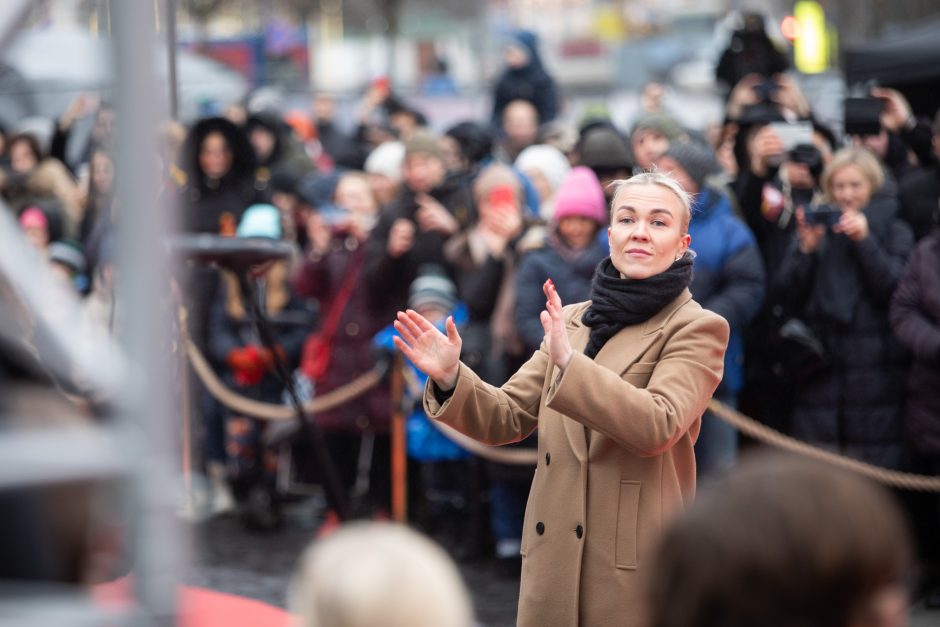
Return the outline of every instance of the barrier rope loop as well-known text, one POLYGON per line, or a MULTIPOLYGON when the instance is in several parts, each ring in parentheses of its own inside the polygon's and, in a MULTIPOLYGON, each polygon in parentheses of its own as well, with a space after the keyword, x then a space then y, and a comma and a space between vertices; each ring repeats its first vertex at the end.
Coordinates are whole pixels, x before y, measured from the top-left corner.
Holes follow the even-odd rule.
MULTIPOLYGON (((773 429, 712 399, 707 407, 716 416, 739 431, 762 443, 839 466, 889 486, 914 491, 940 492, 940 477, 913 474, 879 467, 814 446, 773 429)), ((188 336, 185 321, 185 311, 180 311, 182 344, 195 372, 211 394, 229 409, 258 419, 272 421, 290 420, 294 418, 293 408, 287 406, 262 402, 241 395, 227 387, 218 377, 205 358, 188 336)), ((538 457, 537 450, 489 446, 476 441, 448 426, 432 420, 432 424, 444 435, 474 455, 494 462, 517 465, 536 465, 538 457)), ((379 384, 387 370, 387 363, 378 363, 374 368, 339 388, 305 403, 304 410, 313 414, 333 409, 363 394, 379 384)), ((416 381, 408 380, 408 386, 418 393, 422 392, 416 381)))

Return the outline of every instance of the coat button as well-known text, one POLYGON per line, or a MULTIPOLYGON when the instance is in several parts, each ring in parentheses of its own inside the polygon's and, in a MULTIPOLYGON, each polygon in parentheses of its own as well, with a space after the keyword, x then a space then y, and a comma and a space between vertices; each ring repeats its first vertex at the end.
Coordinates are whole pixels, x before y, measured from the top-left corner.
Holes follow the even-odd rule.
POLYGON ((345 327, 347 335, 351 337, 355 337, 359 333, 360 329, 359 325, 354 322, 350 322, 345 327))
POLYGON ((537 522, 536 527, 536 531, 538 535, 543 535, 545 530, 545 525, 541 522, 537 522))
POLYGON ((550 465, 551 460, 551 456, 550 452, 546 452, 545 457, 545 461, 546 465, 550 465))
POLYGON ((583 529, 582 525, 578 524, 575 530, 576 535, 578 539, 581 539, 583 535, 583 529))

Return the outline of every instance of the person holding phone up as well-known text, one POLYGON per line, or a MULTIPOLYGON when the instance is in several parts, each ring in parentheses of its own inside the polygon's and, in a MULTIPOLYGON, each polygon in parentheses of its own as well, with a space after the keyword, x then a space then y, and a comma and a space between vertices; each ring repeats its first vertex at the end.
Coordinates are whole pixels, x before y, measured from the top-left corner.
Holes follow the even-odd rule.
POLYGON ((801 319, 814 331, 827 353, 828 368, 796 383, 791 426, 793 436, 869 463, 895 469, 903 467, 902 415, 905 365, 901 351, 892 336, 888 320, 888 306, 904 265, 913 247, 913 236, 908 226, 897 218, 897 197, 877 193, 884 181, 883 170, 875 157, 863 148, 846 148, 836 153, 822 174, 822 186, 826 199, 842 212, 833 225, 810 223, 808 211, 797 210, 797 236, 781 263, 775 280, 801 319))
POLYGON ((721 378, 730 328, 724 319, 693 302, 689 289, 694 255, 689 252, 690 196, 669 176, 657 172, 640 174, 618 184, 608 228, 610 253, 597 267, 588 301, 564 307, 552 279, 544 283, 545 308, 539 315, 545 339, 529 360, 501 388, 489 385, 459 360, 462 340, 453 321, 448 318, 445 335, 414 311, 399 312, 395 324, 401 335, 395 345, 430 378, 423 397, 427 415, 483 442, 499 445, 518 441, 538 429, 538 463, 526 509, 522 540, 522 577, 517 625, 524 627, 595 625, 637 626, 646 624, 645 588, 657 540, 674 516, 692 501, 695 491, 695 461, 693 449, 705 407, 721 378))

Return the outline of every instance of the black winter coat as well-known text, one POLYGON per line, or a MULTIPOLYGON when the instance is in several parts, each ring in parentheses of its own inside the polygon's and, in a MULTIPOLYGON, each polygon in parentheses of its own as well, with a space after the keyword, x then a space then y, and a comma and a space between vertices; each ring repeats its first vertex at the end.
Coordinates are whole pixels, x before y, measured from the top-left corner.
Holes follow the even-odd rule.
POLYGON ((940 164, 935 164, 929 167, 917 169, 904 177, 899 184, 900 194, 900 217, 912 227, 916 242, 930 234, 934 223, 934 215, 938 210, 938 202, 940 202, 940 164))
POLYGON ((914 358, 907 382, 906 430, 910 443, 920 452, 932 455, 940 455, 940 230, 936 230, 919 243, 905 269, 893 298, 890 311, 892 327, 896 336, 904 346, 911 350, 914 358))
MULTIPOLYGON (((386 314, 388 322, 392 320, 396 311, 404 309, 407 304, 408 292, 411 283, 417 277, 422 266, 435 265, 445 269, 450 269, 444 254, 444 247, 447 237, 435 231, 421 232, 415 217, 418 206, 414 193, 406 188, 395 201, 383 209, 378 223, 372 233, 369 240, 363 278, 367 282, 374 299, 372 304, 375 310, 386 314), (407 219, 415 225, 415 239, 411 249, 398 258, 391 258, 387 252, 388 237, 393 224, 399 219, 407 219)), ((429 194, 455 216, 462 231, 472 220, 472 197, 466 183, 452 176, 429 194)))
POLYGON ((255 201, 257 195, 253 185, 253 175, 256 163, 252 149, 245 136, 233 123, 221 118, 208 118, 199 121, 191 130, 181 151, 181 165, 186 175, 186 182, 180 193, 179 208, 182 213, 180 223, 181 231, 192 233, 233 234, 244 210, 255 201), (211 133, 219 133, 224 137, 232 155, 232 166, 220 180, 211 180, 200 167, 199 155, 204 139, 211 133))
POLYGON ((547 279, 552 278, 563 304, 571 304, 590 300, 591 284, 597 266, 609 253, 608 247, 594 239, 588 247, 574 256, 562 249, 556 235, 549 237, 545 246, 525 254, 520 261, 516 277, 516 297, 515 318, 517 331, 529 355, 538 349, 544 336, 544 331, 539 318, 541 312, 545 307, 545 298, 542 287, 547 279))
POLYGON ((828 368, 796 384, 791 430, 796 437, 880 466, 897 469, 903 465, 902 417, 906 371, 906 353, 893 337, 888 320, 889 303, 905 263, 913 247, 913 237, 907 225, 896 218, 897 205, 894 199, 882 196, 863 210, 868 218, 870 235, 858 243, 829 232, 817 251, 808 255, 800 252, 796 239, 781 264, 776 280, 800 316, 815 332, 825 347, 829 362, 828 368), (839 287, 854 284, 859 290, 854 305, 840 300, 847 291, 839 287), (848 321, 837 320, 831 312, 833 307, 848 310, 848 321))

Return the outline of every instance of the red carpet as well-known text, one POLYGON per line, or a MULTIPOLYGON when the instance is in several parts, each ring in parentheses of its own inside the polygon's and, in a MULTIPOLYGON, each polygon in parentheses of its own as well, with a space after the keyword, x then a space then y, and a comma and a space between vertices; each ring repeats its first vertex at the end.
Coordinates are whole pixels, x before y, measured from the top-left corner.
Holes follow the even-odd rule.
MULTIPOLYGON (((181 586, 178 604, 178 617, 177 626, 182 627, 289 627, 291 615, 283 610, 258 601, 201 588, 181 586)), ((102 607, 118 608, 130 602, 130 578, 125 578, 111 583, 94 587, 93 596, 102 607)))

